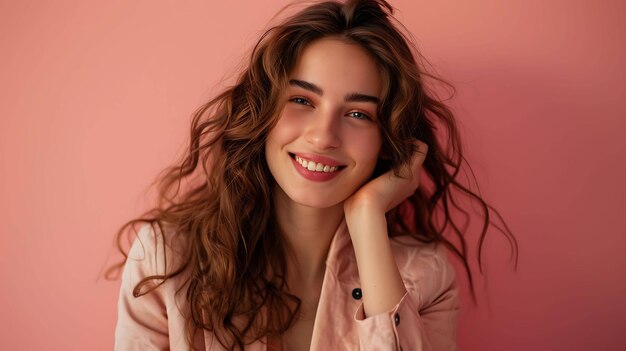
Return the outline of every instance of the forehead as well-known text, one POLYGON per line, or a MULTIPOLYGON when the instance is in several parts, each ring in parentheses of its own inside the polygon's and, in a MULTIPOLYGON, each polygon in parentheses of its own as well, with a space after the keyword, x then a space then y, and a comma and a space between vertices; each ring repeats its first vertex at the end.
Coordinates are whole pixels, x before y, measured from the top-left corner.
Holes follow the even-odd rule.
POLYGON ((334 38, 323 38, 313 42, 304 49, 291 73, 290 78, 303 80, 319 86, 326 92, 342 94, 356 92, 375 96, 379 96, 382 84, 379 70, 375 61, 367 51, 359 45, 347 42, 334 38))

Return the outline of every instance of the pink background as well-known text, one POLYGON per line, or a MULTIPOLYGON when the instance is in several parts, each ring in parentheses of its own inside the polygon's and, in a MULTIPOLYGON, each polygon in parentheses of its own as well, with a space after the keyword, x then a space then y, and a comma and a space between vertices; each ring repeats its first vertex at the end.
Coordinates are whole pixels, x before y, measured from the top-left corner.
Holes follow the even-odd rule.
MULTIPOLYGON (((273 15, 286 1, 105 1, 0 1, 0 242, 0 350, 112 350, 119 281, 110 282, 98 277, 103 266, 118 256, 111 255, 114 233, 124 221, 143 212, 148 202, 147 187, 161 169, 173 161, 183 147, 192 111, 219 90, 273 15)), ((479 306, 465 308, 459 326, 459 343, 464 350, 620 350, 626 342, 626 263, 623 257, 626 246, 626 165, 626 108, 623 102, 626 91, 626 29, 624 1, 410 1, 393 1, 401 21, 412 31, 425 55, 458 89, 458 96, 451 102, 465 136, 467 155, 479 180, 483 196, 501 212, 520 242, 520 264, 517 272, 512 272, 506 241, 494 231, 487 243, 487 279, 479 280, 479 306)))

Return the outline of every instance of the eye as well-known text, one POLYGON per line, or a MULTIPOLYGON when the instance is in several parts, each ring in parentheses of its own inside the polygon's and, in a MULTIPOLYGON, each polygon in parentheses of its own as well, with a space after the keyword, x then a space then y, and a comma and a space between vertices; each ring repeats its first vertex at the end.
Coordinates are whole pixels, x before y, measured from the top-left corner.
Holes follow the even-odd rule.
POLYGON ((307 99, 300 97, 296 97, 289 100, 289 101, 293 102, 297 104, 307 105, 311 105, 311 104, 307 99))
POLYGON ((371 118, 367 115, 361 112, 357 111, 353 111, 353 112, 348 113, 348 115, 353 117, 357 119, 364 120, 371 120, 371 118))

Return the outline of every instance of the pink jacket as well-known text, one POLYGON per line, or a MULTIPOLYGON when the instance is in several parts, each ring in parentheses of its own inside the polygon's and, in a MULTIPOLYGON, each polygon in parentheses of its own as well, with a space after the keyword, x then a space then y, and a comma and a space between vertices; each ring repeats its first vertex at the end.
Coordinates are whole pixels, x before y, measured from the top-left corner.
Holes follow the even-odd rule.
MULTIPOLYGON (((355 257, 345 220, 339 227, 332 241, 326 263, 326 270, 314 326, 310 350, 456 350, 455 335, 457 318, 459 310, 459 300, 453 268, 448 261, 444 247, 440 244, 422 244, 409 237, 395 237, 390 240, 407 292, 398 304, 388 312, 364 318, 363 305, 360 300, 359 277, 355 257)), ((155 256, 155 246, 162 248, 162 237, 154 234, 149 226, 143 226, 132 246, 123 272, 118 305, 118 319, 115 331, 115 350, 189 350, 185 344, 185 329, 184 318, 187 314, 184 290, 174 297, 175 292, 182 279, 180 275, 167 281, 157 289, 136 299, 133 295, 133 289, 140 279, 149 275, 163 273, 163 256, 160 250, 155 256)), ((219 351, 225 350, 209 331, 198 332, 194 345, 198 350, 219 351)), ((262 351, 270 349, 265 338, 247 346, 245 350, 262 351)), ((166 246, 168 267, 175 267, 174 253, 177 247, 169 242, 166 246)))

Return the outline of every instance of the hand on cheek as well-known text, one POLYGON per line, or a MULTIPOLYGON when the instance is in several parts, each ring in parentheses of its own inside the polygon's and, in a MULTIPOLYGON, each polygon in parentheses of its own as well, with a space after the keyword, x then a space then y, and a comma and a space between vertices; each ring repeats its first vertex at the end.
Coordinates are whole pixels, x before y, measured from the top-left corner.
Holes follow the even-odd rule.
POLYGON ((363 291, 363 305, 365 316, 372 316, 387 311, 399 302, 407 291, 398 268, 389 239, 385 214, 415 192, 419 185, 419 178, 428 147, 425 143, 415 140, 417 150, 405 167, 401 169, 398 176, 391 170, 371 180, 361 187, 344 202, 344 213, 354 249, 363 291))
POLYGON ((400 176, 395 176, 393 169, 373 179, 366 183, 354 192, 344 203, 344 211, 347 219, 356 211, 373 211, 377 213, 385 213, 397 206, 416 191, 419 186, 419 179, 424 161, 428 150, 428 145, 421 141, 417 140, 415 142, 417 150, 413 155, 409 163, 400 170, 400 176))

